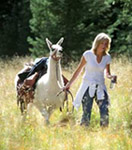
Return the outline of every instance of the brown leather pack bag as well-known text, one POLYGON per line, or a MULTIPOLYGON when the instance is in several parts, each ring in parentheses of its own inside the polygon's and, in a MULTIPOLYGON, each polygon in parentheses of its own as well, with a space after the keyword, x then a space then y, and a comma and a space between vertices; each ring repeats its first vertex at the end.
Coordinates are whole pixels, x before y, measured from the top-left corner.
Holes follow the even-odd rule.
POLYGON ((38 73, 37 72, 35 73, 29 77, 24 80, 24 84, 29 86, 32 87, 33 87, 33 86, 35 83, 38 76, 38 73))

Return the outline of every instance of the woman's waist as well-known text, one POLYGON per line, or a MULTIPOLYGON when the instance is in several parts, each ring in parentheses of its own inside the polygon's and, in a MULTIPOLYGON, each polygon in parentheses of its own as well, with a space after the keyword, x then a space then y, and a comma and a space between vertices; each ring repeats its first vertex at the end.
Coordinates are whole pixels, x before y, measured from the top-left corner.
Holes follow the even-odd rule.
POLYGON ((89 78, 83 77, 83 82, 89 85, 94 85, 92 84, 97 85, 105 85, 105 81, 104 78, 100 79, 93 78, 89 78))

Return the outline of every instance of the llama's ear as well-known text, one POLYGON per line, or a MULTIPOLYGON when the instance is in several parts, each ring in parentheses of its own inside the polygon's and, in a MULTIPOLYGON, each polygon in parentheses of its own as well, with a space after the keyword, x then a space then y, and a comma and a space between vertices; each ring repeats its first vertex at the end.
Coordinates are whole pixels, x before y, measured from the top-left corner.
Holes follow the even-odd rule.
POLYGON ((48 47, 50 50, 51 52, 52 48, 51 50, 52 44, 51 40, 50 42, 48 38, 46 38, 46 42, 48 46, 48 47))
POLYGON ((64 39, 63 37, 56 43, 59 45, 61 45, 63 43, 64 39))

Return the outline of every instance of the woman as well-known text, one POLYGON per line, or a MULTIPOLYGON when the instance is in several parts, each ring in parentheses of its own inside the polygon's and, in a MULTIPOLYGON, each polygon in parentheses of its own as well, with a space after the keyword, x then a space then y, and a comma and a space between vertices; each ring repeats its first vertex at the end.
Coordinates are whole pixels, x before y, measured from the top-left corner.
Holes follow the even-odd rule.
POLYGON ((99 33, 96 37, 92 45, 92 49, 84 52, 80 62, 71 79, 66 85, 63 90, 68 89, 69 89, 83 68, 85 67, 85 72, 84 74, 82 83, 78 91, 75 99, 73 103, 74 107, 78 109, 82 102, 83 109, 83 113, 81 121, 81 125, 83 125, 88 126, 90 122, 91 113, 93 102, 94 97, 98 105, 100 110, 100 117, 101 115, 100 124, 102 126, 108 126, 109 120, 109 113, 108 111, 109 99, 106 88, 104 78, 104 71, 106 68, 106 76, 110 79, 112 79, 116 76, 112 76, 110 72, 110 67, 111 57, 109 53, 108 55, 108 52, 110 48, 111 39, 108 35, 104 33, 99 33))

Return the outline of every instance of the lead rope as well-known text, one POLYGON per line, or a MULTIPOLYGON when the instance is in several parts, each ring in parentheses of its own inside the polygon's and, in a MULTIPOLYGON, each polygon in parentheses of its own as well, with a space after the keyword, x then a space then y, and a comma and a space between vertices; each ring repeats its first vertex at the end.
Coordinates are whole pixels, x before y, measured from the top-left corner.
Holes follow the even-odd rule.
MULTIPOLYGON (((69 107, 68 102, 68 94, 70 94, 72 99, 72 103, 73 101, 73 97, 72 93, 68 90, 64 91, 63 90, 58 93, 57 94, 58 97, 62 92, 65 92, 65 96, 64 103, 66 100, 67 108, 67 112, 69 112, 69 110, 68 105, 69 107)), ((58 67, 59 63, 59 61, 57 61, 56 66, 56 78, 59 85, 58 69, 59 65, 58 67)), ((72 108, 72 114, 74 111, 74 105, 72 108)), ((62 110, 61 107, 60 110, 62 110)), ((52 58, 53 58, 53 57, 52 56, 52 58)), ((64 104, 63 103, 63 105, 64 105, 64 104)))
MULTIPOLYGON (((73 101, 73 93, 72 95, 71 91, 67 90, 63 91, 65 90, 61 90, 61 91, 57 93, 57 97, 58 96, 63 92, 65 92, 65 96, 66 94, 65 99, 65 100, 67 103, 67 112, 69 112, 68 105, 68 95, 69 93, 72 99, 72 103, 73 101)), ((74 105, 72 108, 72 114, 74 111, 74 105)))

